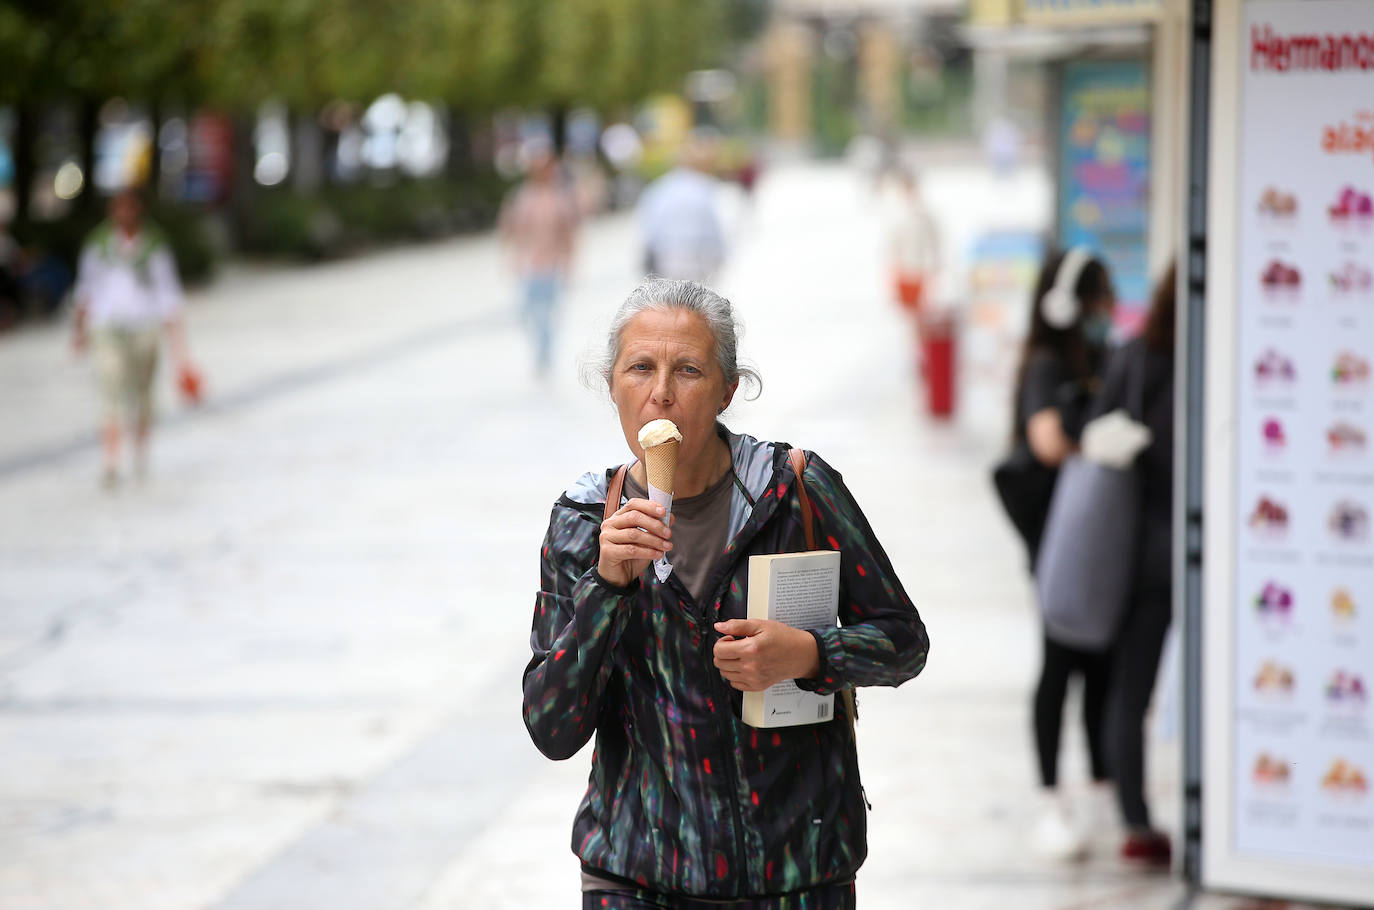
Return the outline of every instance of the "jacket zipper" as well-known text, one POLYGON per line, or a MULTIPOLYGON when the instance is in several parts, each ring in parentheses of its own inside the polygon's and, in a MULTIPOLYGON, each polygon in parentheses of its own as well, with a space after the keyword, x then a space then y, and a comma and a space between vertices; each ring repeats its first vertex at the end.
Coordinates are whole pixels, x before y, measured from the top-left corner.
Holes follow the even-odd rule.
MULTIPOLYGON (((732 794, 731 805, 734 833, 737 894, 749 894, 748 867, 743 832, 743 818, 739 800, 740 781, 735 767, 739 743, 732 754, 725 751, 725 743, 734 741, 733 716, 731 690, 719 673, 713 673, 712 640, 714 625, 708 614, 712 604, 720 601, 728 589, 730 579, 743 557, 747 543, 757 536, 766 522, 773 517, 771 513, 754 530, 748 540, 737 538, 738 548, 729 564, 721 571, 711 598, 705 603, 698 603, 675 573, 668 580, 694 609, 703 629, 702 642, 703 664, 722 708, 718 726, 721 732, 723 766, 726 770, 732 794)), ((775 452, 774 469, 768 481, 775 488, 781 477, 783 461, 779 461, 775 452)), ((747 527, 757 516, 760 505, 756 504, 745 523, 747 527)), ((771 510, 776 511, 778 502, 774 498, 771 510)))

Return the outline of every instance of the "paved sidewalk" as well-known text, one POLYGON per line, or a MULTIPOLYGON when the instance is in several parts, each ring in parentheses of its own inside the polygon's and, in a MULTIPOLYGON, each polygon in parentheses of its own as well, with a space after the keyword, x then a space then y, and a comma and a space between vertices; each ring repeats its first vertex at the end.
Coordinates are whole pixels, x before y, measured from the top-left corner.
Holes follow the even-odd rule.
MULTIPOLYGON (((193 302, 190 331, 211 383, 211 406, 190 415, 169 404, 148 486, 98 492, 89 367, 70 362, 56 328, 0 338, 0 900, 5 910, 264 908, 550 908, 576 906, 577 868, 567 844, 590 753, 552 764, 533 750, 519 721, 519 674, 525 662, 539 540, 555 495, 581 471, 625 458, 609 401, 579 385, 575 357, 595 342, 615 304, 633 284, 637 250, 630 220, 610 217, 588 227, 553 381, 536 382, 493 241, 479 237, 307 269, 237 269, 193 302)), ((764 395, 726 415, 732 428, 817 449, 842 470, 918 604, 933 637, 929 668, 904 688, 862 693, 861 760, 872 811, 870 857, 858 881, 863 908, 1173 908, 1184 893, 1176 880, 1124 870, 1109 839, 1087 864, 1055 867, 1031 858, 1023 843, 1035 801, 1028 711, 1039 637, 1017 548, 986 481, 1005 423, 999 389, 971 389, 975 408, 947 426, 923 418, 914 380, 910 325, 888 304, 876 217, 858 181, 838 167, 795 166, 770 175, 739 231, 736 256, 722 283, 747 323, 741 349, 765 375, 764 395)), ((948 167, 924 178, 937 210, 973 222, 968 200, 1044 199, 1042 177, 998 189, 977 168, 948 167)), ((1176 821, 1171 747, 1165 743, 1152 754, 1151 789, 1163 822, 1176 821)), ((1066 778, 1083 777, 1082 743, 1069 723, 1066 778)))

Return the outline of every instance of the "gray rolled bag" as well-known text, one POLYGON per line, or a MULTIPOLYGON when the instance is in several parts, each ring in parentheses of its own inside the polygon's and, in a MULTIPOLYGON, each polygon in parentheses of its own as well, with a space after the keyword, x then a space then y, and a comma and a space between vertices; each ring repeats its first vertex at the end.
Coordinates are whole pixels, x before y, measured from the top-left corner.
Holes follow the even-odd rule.
MULTIPOLYGON (((1050 640, 1083 650, 1101 651, 1111 646, 1129 605, 1136 569, 1143 489, 1134 465, 1136 456, 1150 443, 1150 432, 1126 412, 1119 410, 1094 420, 1084 431, 1082 453, 1070 457, 1060 468, 1036 564, 1036 587, 1046 632, 1050 640)), ((1143 412, 1144 357, 1142 351, 1131 377, 1128 397, 1137 416, 1143 412)))

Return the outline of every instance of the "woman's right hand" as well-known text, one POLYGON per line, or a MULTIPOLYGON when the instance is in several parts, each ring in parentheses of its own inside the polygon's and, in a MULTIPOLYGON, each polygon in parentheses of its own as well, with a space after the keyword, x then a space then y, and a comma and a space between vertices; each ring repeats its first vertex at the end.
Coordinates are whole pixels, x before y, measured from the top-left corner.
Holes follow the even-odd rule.
POLYGON ((1051 468, 1057 468, 1071 455, 1076 451, 1076 444, 1065 432, 1062 416, 1057 408, 1049 407, 1031 415, 1027 422, 1026 429, 1027 442, 1035 458, 1042 464, 1051 468))
POLYGON ((646 499, 631 499, 601 525, 599 562, 596 570, 606 582, 624 587, 640 576, 651 562, 671 550, 671 530, 663 520, 666 509, 646 499))

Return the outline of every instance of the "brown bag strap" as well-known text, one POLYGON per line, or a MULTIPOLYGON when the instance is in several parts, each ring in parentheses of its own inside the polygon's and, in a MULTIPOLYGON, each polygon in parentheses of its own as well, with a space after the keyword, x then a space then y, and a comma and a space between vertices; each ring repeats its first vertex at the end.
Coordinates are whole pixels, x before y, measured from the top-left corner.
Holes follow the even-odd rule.
MULTIPOLYGON (((805 466, 805 456, 803 450, 798 448, 790 448, 789 459, 792 465, 796 479, 796 487, 801 506, 803 529, 807 550, 817 550, 814 534, 813 517, 810 501, 803 479, 803 473, 805 466)), ((854 686, 846 686, 840 693, 847 709, 847 716, 852 738, 856 736, 854 726, 857 717, 854 686)))
POLYGON ((789 459, 793 468, 796 481, 796 487, 800 500, 803 529, 807 550, 817 550, 814 533, 812 508, 803 479, 803 474, 805 466, 805 456, 803 450, 798 448, 790 448, 789 453, 789 459))
POLYGON ((620 501, 629 464, 622 464, 616 471, 611 480, 609 485, 605 503, 603 520, 609 520, 620 507, 620 501))

